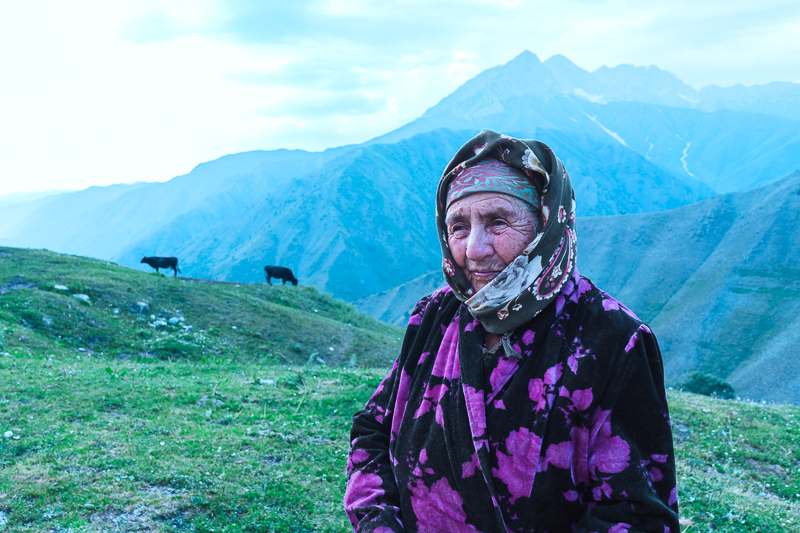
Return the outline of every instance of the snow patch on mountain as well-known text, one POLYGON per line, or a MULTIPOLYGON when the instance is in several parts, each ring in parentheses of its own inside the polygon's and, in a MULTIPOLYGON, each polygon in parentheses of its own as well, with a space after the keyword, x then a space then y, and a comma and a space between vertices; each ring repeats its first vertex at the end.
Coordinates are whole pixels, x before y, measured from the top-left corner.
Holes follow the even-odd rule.
POLYGON ((688 155, 688 151, 692 143, 688 141, 683 151, 682 156, 680 160, 683 166, 684 170, 689 176, 694 177, 693 173, 689 171, 686 159, 688 155))
POLYGON ((620 143, 626 147, 629 147, 625 140, 620 137, 617 133, 612 131, 606 127, 596 119, 596 116, 592 116, 585 113, 587 117, 598 125, 601 129, 620 143))
POLYGON ((585 100, 589 101, 593 103, 605 104, 607 101, 604 96, 600 95, 589 94, 588 92, 581 88, 574 88, 573 92, 577 96, 585 100))

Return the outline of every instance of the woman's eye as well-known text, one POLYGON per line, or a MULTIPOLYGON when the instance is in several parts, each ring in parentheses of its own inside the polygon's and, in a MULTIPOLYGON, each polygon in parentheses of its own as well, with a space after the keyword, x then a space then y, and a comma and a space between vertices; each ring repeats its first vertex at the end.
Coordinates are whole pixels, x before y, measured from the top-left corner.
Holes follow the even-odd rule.
POLYGON ((451 225, 450 232, 452 234, 456 234, 460 232, 467 231, 467 227, 465 225, 461 224, 456 224, 452 226, 451 225))
POLYGON ((497 220, 492 221, 491 226, 495 228, 504 227, 508 225, 508 224, 505 220, 499 219, 495 219, 497 220))

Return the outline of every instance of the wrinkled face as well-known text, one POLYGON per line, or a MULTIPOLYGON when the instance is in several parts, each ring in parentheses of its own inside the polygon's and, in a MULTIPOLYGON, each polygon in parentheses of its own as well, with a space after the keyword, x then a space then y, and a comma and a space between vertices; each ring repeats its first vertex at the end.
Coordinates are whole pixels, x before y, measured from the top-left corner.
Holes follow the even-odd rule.
POLYGON ((534 216, 528 209, 526 203, 514 197, 502 193, 487 192, 468 195, 452 203, 446 211, 445 221, 450 251, 456 263, 466 275, 474 291, 480 290, 518 256, 533 239, 536 229, 536 221, 534 216))

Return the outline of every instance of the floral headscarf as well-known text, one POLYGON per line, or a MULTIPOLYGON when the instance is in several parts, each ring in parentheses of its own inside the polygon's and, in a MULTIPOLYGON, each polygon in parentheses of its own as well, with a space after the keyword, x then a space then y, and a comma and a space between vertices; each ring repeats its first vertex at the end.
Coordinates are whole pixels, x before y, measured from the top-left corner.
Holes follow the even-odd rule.
POLYGON ((488 332, 499 334, 508 333, 533 318, 555 299, 574 270, 576 261, 575 208, 574 193, 569 176, 562 163, 547 145, 539 141, 517 139, 486 129, 462 146, 447 166, 438 185, 436 207, 436 223, 442 250, 445 279, 459 299, 467 304, 473 316, 478 319, 488 332), (455 263, 449 249, 445 221, 448 188, 453 179, 467 167, 473 166, 487 157, 495 158, 523 172, 542 192, 542 228, 522 253, 491 281, 475 294, 464 272, 455 263))

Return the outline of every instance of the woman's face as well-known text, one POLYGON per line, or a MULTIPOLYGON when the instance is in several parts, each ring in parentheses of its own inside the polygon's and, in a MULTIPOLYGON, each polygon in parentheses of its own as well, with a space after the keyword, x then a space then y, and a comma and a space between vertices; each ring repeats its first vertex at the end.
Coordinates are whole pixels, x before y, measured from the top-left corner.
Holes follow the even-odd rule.
POLYGON ((518 256, 533 239, 536 228, 535 216, 529 212, 525 203, 517 198, 502 193, 486 192, 468 195, 452 203, 446 211, 445 221, 450 251, 455 261, 466 275, 474 291, 480 290, 518 256))

